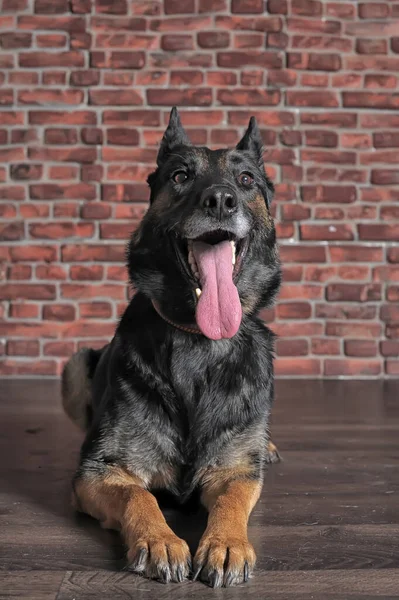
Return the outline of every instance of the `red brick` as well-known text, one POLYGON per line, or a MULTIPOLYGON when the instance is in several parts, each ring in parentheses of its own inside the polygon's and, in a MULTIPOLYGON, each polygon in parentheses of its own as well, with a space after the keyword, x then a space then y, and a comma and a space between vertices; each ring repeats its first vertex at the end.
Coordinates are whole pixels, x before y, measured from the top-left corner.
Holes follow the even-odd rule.
POLYGON ((385 132, 379 132, 373 133, 373 144, 375 148, 399 147, 399 132, 383 131, 385 132))
POLYGON ((301 194, 303 202, 316 203, 324 202, 341 203, 350 203, 356 200, 356 186, 332 186, 320 185, 316 186, 310 185, 305 185, 301 187, 301 194))
POLYGON ((44 305, 43 310, 43 320, 60 321, 71 321, 75 320, 75 308, 73 305, 61 304, 54 304, 44 305))
POLYGON ((386 374, 391 375, 393 375, 397 377, 399 374, 399 361, 391 360, 389 359, 385 361, 385 370, 386 374))
POLYGON ((399 173, 397 170, 385 169, 373 169, 371 172, 371 183, 378 185, 399 185, 399 173))
POLYGON ((12 356, 38 356, 40 348, 39 347, 39 342, 36 340, 11 340, 7 342, 6 349, 6 354, 12 356))
POLYGON ((45 356, 70 357, 75 349, 75 343, 70 341, 69 342, 61 341, 57 341, 55 342, 45 342, 43 346, 43 353, 45 356))
POLYGON ((84 67, 84 58, 83 54, 77 51, 66 51, 64 52, 41 52, 19 53, 19 66, 22 67, 34 68, 57 67, 84 67))
POLYGON ((323 11, 322 4, 319 0, 292 0, 291 5, 292 14, 302 16, 309 16, 313 17, 321 15, 323 11))
POLYGON ((15 32, 5 32, 0 35, 0 47, 7 50, 11 49, 26 48, 31 46, 32 42, 32 33, 27 33, 19 32, 13 31, 15 32))
POLYGON ((386 293, 386 297, 388 301, 393 302, 399 302, 399 286, 389 286, 386 293))
POLYGON ((286 15, 288 12, 288 7, 287 0, 268 0, 267 5, 267 9, 270 14, 281 14, 286 15))
POLYGON ((327 322, 325 334, 328 336, 348 337, 373 339, 380 336, 382 328, 380 323, 370 323, 340 322, 327 322))
POLYGON ((95 8, 96 12, 100 13, 119 14, 127 14, 128 8, 127 0, 95 0, 95 8))
POLYGON ((49 171, 49 175, 50 179, 63 180, 76 179, 78 174, 78 168, 74 166, 70 165, 63 166, 59 165, 60 166, 50 167, 49 171))
POLYGON ((101 280, 103 277, 104 270, 102 265, 80 266, 82 265, 72 265, 70 268, 70 279, 75 280, 92 281, 101 280))
POLYGON ((307 91, 289 91, 286 92, 287 102, 287 106, 298 106, 321 107, 325 108, 330 107, 338 107, 339 103, 338 98, 335 92, 307 91))
POLYGON ((399 324, 395 324, 391 325, 388 325, 386 328, 386 337, 390 339, 398 339, 399 337, 399 324))
POLYGON ((364 302, 381 300, 381 286, 378 284, 370 284, 366 285, 358 284, 329 284, 327 287, 326 296, 328 301, 347 301, 364 302))
POLYGON ((324 71, 338 71, 341 67, 341 59, 339 54, 325 53, 304 53, 306 52, 298 53, 290 52, 288 55, 288 68, 309 70, 324 71))
POLYGON ((298 302, 282 303, 280 302, 277 307, 277 314, 278 318, 283 319, 305 319, 310 318, 311 314, 311 305, 306 302, 298 302))
POLYGON ((280 55, 276 52, 242 51, 231 51, 229 52, 219 52, 217 56, 217 63, 219 67, 226 68, 240 68, 250 66, 256 66, 264 68, 282 68, 282 60, 280 55))
POLYGON ((39 246, 34 245, 14 246, 10 248, 11 260, 14 262, 22 261, 37 262, 52 262, 56 260, 57 256, 57 246, 41 245, 39 246))
MULTIPOLYGON (((395 88, 397 85, 397 77, 393 75, 373 74, 365 74, 364 79, 364 88, 381 88, 385 89, 390 88, 395 88)), ((367 118, 366 114, 363 118, 367 118)))
POLYGON ((350 240, 354 239, 354 233, 351 225, 338 225, 300 225, 300 236, 302 240, 350 240))
POLYGON ((92 69, 88 70, 72 71, 70 75, 70 81, 71 85, 76 86, 94 86, 99 84, 100 80, 100 72, 92 69))
POLYGON ((143 105, 143 100, 141 95, 139 92, 132 90, 89 90, 89 103, 92 105, 116 105, 120 106, 143 105))
POLYGON ((66 46, 68 39, 66 34, 38 34, 36 37, 36 43, 38 47, 42 48, 62 48, 66 46))
POLYGON ((395 356, 393 357, 399 356, 399 339, 398 341, 392 340, 385 340, 380 342, 380 351, 383 356, 395 356))
POLYGON ((245 14, 258 14, 263 13, 263 4, 264 4, 263 0, 232 0, 231 7, 232 13, 245 14))
POLYGON ((10 315, 12 318, 23 319, 34 319, 39 317, 39 305, 37 304, 28 303, 25 301, 22 303, 11 303, 10 308, 10 315))
POLYGON ((56 290, 54 285, 34 284, 2 284, 0 287, 0 300, 32 299, 35 300, 46 300, 55 299, 56 295, 56 290))
POLYGON ((32 269, 29 265, 24 265, 18 264, 16 265, 12 265, 8 268, 7 273, 7 280, 27 280, 31 279, 32 269))
POLYGON ((68 244, 63 246, 61 250, 62 256, 62 260, 65 262, 85 262, 89 261, 100 262, 125 262, 125 248, 123 244, 112 245, 96 244, 87 245, 83 244, 76 245, 72 244, 68 244))
POLYGON ((106 219, 110 218, 111 214, 111 206, 103 203, 95 202, 88 202, 83 205, 81 209, 81 218, 90 220, 97 219, 106 219))
POLYGON ((381 39, 368 39, 360 38, 356 40, 356 52, 360 54, 368 54, 372 55, 381 54, 387 54, 388 50, 388 44, 387 40, 381 39))
POLYGON ((192 35, 167 34, 162 36, 161 41, 161 48, 166 51, 177 51, 194 50, 194 43, 192 35))
POLYGON ((57 265, 51 264, 53 265, 41 265, 36 267, 35 274, 37 279, 50 280, 65 280, 67 277, 67 273, 65 269, 62 265, 57 265))
POLYGON ((374 246, 346 245, 348 246, 331 246, 329 250, 332 262, 350 262, 354 261, 367 262, 382 262, 384 259, 384 252, 382 247, 374 246))
POLYGON ((369 376, 372 375, 379 375, 381 371, 381 364, 379 360, 371 360, 349 359, 342 360, 336 359, 326 359, 324 365, 324 375, 334 377, 342 375, 346 376, 363 375, 369 376))
POLYGON ((164 6, 165 14, 180 14, 195 13, 195 4, 194 0, 164 0, 164 6))
POLYGON ((64 13, 69 11, 69 4, 68 0, 35 0, 34 7, 34 12, 40 14, 55 14, 64 13))
POLYGON ((399 94, 388 94, 369 92, 343 92, 343 107, 360 108, 367 108, 369 107, 377 109, 388 109, 397 110, 399 107, 399 94))
POLYGON ((341 352, 341 348, 340 341, 335 339, 321 338, 313 338, 311 344, 311 353, 318 355, 339 355, 341 352))
MULTIPOLYGON (((171 85, 201 85, 204 81, 204 75, 201 71, 195 70, 189 71, 171 71, 170 76, 170 81, 171 85)), ((211 84, 208 72, 208 79, 207 83, 211 84)), ((157 132, 158 136, 159 138, 159 132, 157 132)))
POLYGON ((276 350, 277 356, 306 356, 308 353, 308 341, 303 339, 281 339, 276 341, 276 350))
POLYGON ((82 147, 62 148, 34 147, 32 148, 28 148, 28 158, 35 160, 41 160, 45 161, 48 160, 62 162, 69 162, 90 163, 96 161, 97 153, 95 148, 82 147))
POLYGON ((13 222, 7 223, 0 223, 0 241, 4 242, 5 241, 15 241, 23 239, 24 235, 24 226, 22 222, 13 222))
POLYGON ((375 19, 384 18, 388 17, 389 13, 389 8, 387 2, 360 2, 358 5, 358 13, 361 19, 375 19))
MULTIPOLYGON (((234 47, 238 49, 253 48, 264 48, 264 33, 236 33, 234 36, 234 47)), ((227 36, 230 35, 226 33, 227 36)), ((229 40, 229 36, 227 39, 229 40)), ((198 39, 199 42, 199 36, 198 39)))
POLYGON ((79 125, 96 124, 97 120, 97 115, 93 112, 85 110, 67 111, 52 111, 48 110, 44 111, 36 111, 34 110, 29 112, 29 124, 41 125, 58 124, 63 126, 68 125, 79 125))
MULTIPOLYGON (((85 299, 93 297, 97 299, 102 297, 107 300, 111 299, 124 300, 126 295, 126 289, 124 285, 110 284, 97 285, 91 284, 73 284, 65 283, 61 285, 61 295, 63 298, 74 299, 85 299)), ((99 335, 103 335, 100 332, 99 335)))
POLYGON ((289 44, 289 39, 288 35, 282 32, 272 32, 267 35, 267 47, 269 48, 273 48, 286 49, 289 44))
POLYGON ((80 223, 64 222, 56 221, 58 222, 53 222, 41 224, 30 224, 28 229, 31 237, 43 239, 59 239, 71 237, 79 237, 83 238, 92 237, 94 232, 94 226, 90 223, 80 223))
POLYGON ((197 39, 198 43, 201 48, 224 48, 228 46, 230 42, 230 36, 228 32, 222 31, 210 31, 206 32, 201 32, 197 34, 197 39))
POLYGON ((102 318, 106 319, 112 317, 112 304, 105 302, 91 302, 87 303, 79 303, 79 312, 80 318, 102 318))
POLYGON ((391 224, 358 224, 359 238, 362 240, 370 240, 393 241, 399 241, 399 225, 391 224))
POLYGON ((44 133, 44 140, 46 144, 59 144, 61 145, 76 144, 78 140, 77 129, 72 129, 53 128, 47 129, 44 133))
POLYGON ((62 198, 65 199, 75 199, 79 200, 83 199, 90 200, 96 198, 96 191, 93 185, 82 183, 74 184, 52 183, 47 184, 35 184, 30 186, 30 196, 32 199, 49 200, 62 198))
POLYGON ((285 376, 289 375, 293 376, 298 375, 320 375, 321 371, 321 363, 319 359, 303 358, 299 358, 295 359, 291 358, 277 358, 275 365, 275 372, 277 376, 285 376))

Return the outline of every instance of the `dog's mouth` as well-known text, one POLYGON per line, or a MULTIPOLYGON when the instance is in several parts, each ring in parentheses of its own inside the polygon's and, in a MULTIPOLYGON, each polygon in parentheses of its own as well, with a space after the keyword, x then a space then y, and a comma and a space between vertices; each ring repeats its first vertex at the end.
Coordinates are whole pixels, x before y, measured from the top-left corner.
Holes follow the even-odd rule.
POLYGON ((217 230, 203 234, 196 238, 187 239, 184 247, 188 268, 197 299, 196 312, 197 325, 205 336, 215 340, 233 337, 239 329, 242 317, 241 303, 235 283, 241 270, 243 259, 248 247, 248 238, 239 239, 230 232, 222 230, 217 230))

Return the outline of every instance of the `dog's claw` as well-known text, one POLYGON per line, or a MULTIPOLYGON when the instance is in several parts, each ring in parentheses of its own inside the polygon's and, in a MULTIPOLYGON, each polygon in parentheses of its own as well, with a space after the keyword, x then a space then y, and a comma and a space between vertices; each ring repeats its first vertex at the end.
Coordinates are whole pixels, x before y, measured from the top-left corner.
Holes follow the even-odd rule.
POLYGON ((183 570, 181 566, 179 566, 176 571, 177 577, 178 582, 183 582, 184 579, 183 570))
POLYGON ((227 574, 225 581, 225 587, 227 587, 231 586, 234 579, 234 577, 232 573, 231 572, 227 574))
POLYGON ((212 574, 209 575, 209 578, 210 584, 212 588, 216 588, 221 587, 222 583, 222 578, 220 574, 216 569, 212 574))
POLYGON ((244 582, 247 582, 249 578, 249 566, 247 560, 244 565, 244 582))
POLYGON ((192 580, 192 581, 196 581, 200 574, 203 567, 202 563, 197 569, 193 575, 192 580))

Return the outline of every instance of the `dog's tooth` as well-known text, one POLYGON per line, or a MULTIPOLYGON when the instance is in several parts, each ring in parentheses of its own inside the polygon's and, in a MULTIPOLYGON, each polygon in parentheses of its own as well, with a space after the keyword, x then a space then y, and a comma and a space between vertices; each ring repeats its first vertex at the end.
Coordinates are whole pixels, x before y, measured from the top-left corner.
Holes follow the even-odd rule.
POLYGON ((232 240, 231 239, 232 253, 232 264, 235 265, 236 259, 236 246, 234 241, 232 240))
POLYGON ((197 296, 198 299, 201 295, 202 291, 200 288, 196 288, 195 291, 195 292, 197 296))

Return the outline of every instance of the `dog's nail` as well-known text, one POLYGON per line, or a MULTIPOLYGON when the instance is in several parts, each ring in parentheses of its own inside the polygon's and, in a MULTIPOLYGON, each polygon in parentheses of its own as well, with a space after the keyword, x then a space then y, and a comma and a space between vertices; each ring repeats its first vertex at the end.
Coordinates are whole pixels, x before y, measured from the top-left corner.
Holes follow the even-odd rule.
POLYGON ((198 299, 201 296, 202 292, 203 291, 199 288, 196 288, 195 292, 197 296, 198 299))
POLYGON ((229 572, 226 577, 225 580, 225 586, 227 587, 231 586, 232 583, 234 578, 233 574, 230 572, 229 572))
POLYGON ((197 569, 193 575, 192 580, 195 581, 196 581, 201 572, 202 568, 202 565, 200 565, 197 569))
POLYGON ((219 572, 218 571, 214 571, 209 577, 210 584, 212 588, 214 588, 221 587, 222 581, 222 579, 219 572))
POLYGON ((244 582, 247 582, 249 578, 249 567, 247 561, 245 561, 244 568, 244 582))
POLYGON ((178 582, 183 582, 184 579, 183 570, 181 566, 177 567, 177 578, 178 582))

